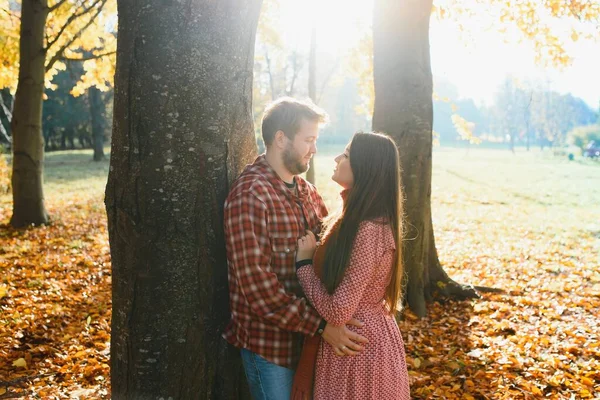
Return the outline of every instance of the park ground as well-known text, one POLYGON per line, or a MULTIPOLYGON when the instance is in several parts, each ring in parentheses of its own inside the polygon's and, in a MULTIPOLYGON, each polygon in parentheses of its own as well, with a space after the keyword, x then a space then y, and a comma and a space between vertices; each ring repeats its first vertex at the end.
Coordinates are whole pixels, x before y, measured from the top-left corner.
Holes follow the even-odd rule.
MULTIPOLYGON (((554 157, 549 152, 472 149, 436 148, 434 154, 432 205, 436 239, 441 261, 450 275, 458 282, 504 289, 504 293, 483 294, 481 299, 430 304, 428 317, 419 320, 408 310, 399 325, 405 342, 413 399, 600 399, 600 164, 554 157)), ((111 282, 110 259, 103 196, 109 162, 93 163, 89 151, 53 152, 46 157, 45 186, 46 202, 53 224, 29 230, 14 230, 8 226, 11 212, 11 195, 0 193, 0 398, 85 399, 106 399, 110 397, 109 356, 110 350, 111 282)), ((330 208, 336 208, 338 188, 329 181, 336 148, 321 149, 316 161, 317 184, 330 208)))

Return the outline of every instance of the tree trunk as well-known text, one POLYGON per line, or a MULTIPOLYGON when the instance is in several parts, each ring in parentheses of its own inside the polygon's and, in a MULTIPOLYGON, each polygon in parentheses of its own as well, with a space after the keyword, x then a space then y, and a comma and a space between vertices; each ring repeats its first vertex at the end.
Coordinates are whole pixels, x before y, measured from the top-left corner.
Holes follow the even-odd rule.
POLYGON ((94 87, 91 87, 88 92, 88 97, 90 109, 91 125, 93 142, 92 146, 94 151, 93 158, 94 161, 101 161, 105 159, 105 156, 103 150, 105 137, 104 132, 105 128, 104 111, 104 104, 100 90, 94 87))
MULTIPOLYGON (((308 89, 309 96, 312 101, 316 104, 316 24, 313 22, 311 33, 311 42, 310 47, 309 66, 308 89)), ((307 172, 306 177, 309 182, 313 184, 317 183, 316 182, 315 177, 315 171, 314 156, 310 161, 310 166, 307 172)))
POLYGON ((109 175, 105 197, 112 262, 113 304, 111 347, 111 371, 112 399, 235 399, 249 397, 238 351, 227 344, 220 336, 229 318, 227 273, 222 208, 231 182, 256 155, 252 114, 252 75, 255 35, 262 0, 245 0, 170 2, 152 0, 148 2, 119 1, 118 5, 119 25, 112 146, 109 175))
POLYGON ((433 88, 429 46, 429 22, 433 0, 376 0, 373 25, 374 59, 374 77, 375 99, 373 121, 373 130, 387 133, 394 138, 399 148, 405 198, 406 234, 404 245, 404 262, 407 275, 407 288, 406 297, 409 307, 419 316, 426 316, 426 300, 430 300, 436 292, 450 296, 477 296, 473 289, 462 287, 451 280, 440 265, 435 244, 431 213, 432 135, 433 115, 432 92, 433 88))
POLYGON ((43 184, 43 170, 44 148, 41 126, 42 116, 42 101, 44 88, 45 60, 44 37, 46 20, 48 13, 47 0, 23 0, 22 5, 20 35, 20 58, 19 77, 11 126, 13 145, 13 165, 12 180, 13 202, 13 214, 10 222, 13 227, 22 227, 32 224, 36 225, 48 223, 48 215, 44 205, 43 184))

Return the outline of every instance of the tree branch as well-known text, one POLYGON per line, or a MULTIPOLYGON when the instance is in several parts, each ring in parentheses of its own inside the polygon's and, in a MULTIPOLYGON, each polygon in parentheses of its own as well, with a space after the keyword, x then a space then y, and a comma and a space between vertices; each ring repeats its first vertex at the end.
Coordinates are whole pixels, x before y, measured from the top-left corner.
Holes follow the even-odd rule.
MULTIPOLYGON (((83 8, 83 10, 79 13, 75 13, 70 16, 65 23, 60 29, 56 35, 53 40, 47 42, 46 51, 48 51, 60 38, 64 32, 71 24, 74 21, 78 18, 90 12, 97 4, 101 2, 105 2, 107 0, 97 0, 87 8, 83 8)), ((103 5, 99 8, 101 9, 103 5)), ((91 19, 95 18, 95 16, 91 19)))
POLYGON ((73 38, 63 45, 56 53, 45 68, 46 72, 50 70, 56 61, 62 58, 65 50, 93 23, 95 19, 99 14, 106 3, 107 0, 97 0, 94 4, 101 2, 100 6, 97 10, 96 14, 92 16, 86 25, 78 32, 73 36, 73 38))
POLYGON ((8 108, 4 102, 4 100, 1 93, 0 94, 0 107, 4 113, 9 122, 12 120, 12 113, 10 109, 8 108))
MULTIPOLYGON (((0 110, 4 113, 5 117, 10 124, 12 120, 12 113, 6 105, 5 105, 3 97, 0 91, 0 110)), ((12 139, 6 130, 0 118, 0 141, 4 141, 10 145, 12 145, 12 139)))
POLYGON ((323 95, 325 89, 329 81, 333 75, 337 68, 340 62, 339 58, 337 58, 335 63, 333 67, 329 72, 327 76, 324 80, 321 86, 317 99, 317 104, 319 104, 323 95))
POLYGON ((116 51, 111 51, 113 52, 109 52, 96 55, 87 56, 80 58, 72 58, 63 56, 59 59, 62 61, 84 61, 101 58, 105 56, 110 56, 108 55, 116 54, 116 51))
POLYGON ((57 9, 67 1, 68 0, 61 0, 56 3, 56 4, 51 7, 49 7, 49 13, 52 12, 57 9))
POLYGON ((0 142, 5 142, 9 144, 13 143, 12 142, 11 138, 5 128, 1 121, 0 122, 0 142))

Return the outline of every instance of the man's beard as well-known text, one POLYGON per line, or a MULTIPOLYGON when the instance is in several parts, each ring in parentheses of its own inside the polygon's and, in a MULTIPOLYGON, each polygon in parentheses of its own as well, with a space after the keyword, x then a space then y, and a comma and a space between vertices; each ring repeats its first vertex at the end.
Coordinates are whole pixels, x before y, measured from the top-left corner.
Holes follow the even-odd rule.
POLYGON ((288 171, 294 175, 298 175, 305 172, 309 169, 309 163, 303 164, 303 158, 298 155, 298 154, 290 143, 285 149, 283 153, 283 162, 288 171))

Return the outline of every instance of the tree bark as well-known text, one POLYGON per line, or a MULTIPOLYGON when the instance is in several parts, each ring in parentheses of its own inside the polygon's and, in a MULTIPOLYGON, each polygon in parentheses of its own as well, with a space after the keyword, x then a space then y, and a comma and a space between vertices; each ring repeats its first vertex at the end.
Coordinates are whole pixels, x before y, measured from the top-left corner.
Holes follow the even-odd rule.
POLYGON ((249 397, 238 351, 227 344, 220 336, 229 318, 227 271, 224 236, 222 225, 223 205, 230 184, 256 155, 252 113, 252 79, 255 38, 261 0, 243 0, 168 2, 153 0, 146 2, 118 1, 119 27, 111 159, 105 199, 112 261, 113 309, 111 344, 111 369, 112 399, 236 399, 249 397))
MULTIPOLYGON (((309 66, 308 89, 309 97, 316 105, 316 25, 313 21, 313 25, 311 31, 311 41, 310 45, 309 66)), ((316 183, 315 176, 315 166, 314 157, 310 159, 309 169, 306 175, 307 180, 314 185, 316 183)))
POLYGON ((433 114, 432 92, 433 88, 429 44, 429 23, 433 0, 376 0, 375 4, 373 28, 374 56, 374 77, 375 99, 373 121, 373 130, 386 133, 393 137, 399 147, 405 202, 405 220, 404 263, 407 276, 406 298, 410 308, 419 316, 426 316, 426 301, 432 299, 436 293, 452 296, 476 296, 475 290, 457 284, 450 279, 443 269, 439 261, 435 244, 431 213, 432 136, 433 114))
POLYGON ((91 126, 93 142, 93 161, 101 161, 105 159, 104 151, 103 150, 105 137, 104 132, 105 128, 104 111, 105 108, 101 92, 96 87, 91 87, 88 91, 88 97, 90 110, 91 126))
POLYGON ((22 5, 20 35, 20 58, 19 77, 11 126, 13 145, 13 170, 12 174, 13 212, 10 223, 15 227, 22 227, 32 224, 36 225, 48 223, 48 214, 44 205, 43 182, 43 171, 44 149, 41 127, 42 119, 42 103, 44 87, 45 63, 46 51, 44 47, 45 26, 48 13, 47 0, 23 0, 22 5))

